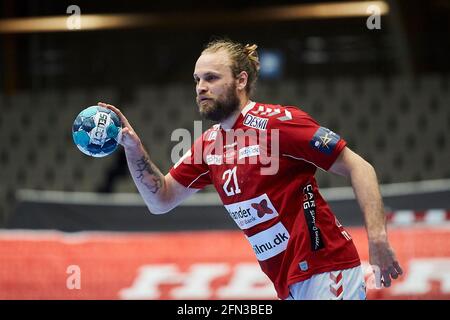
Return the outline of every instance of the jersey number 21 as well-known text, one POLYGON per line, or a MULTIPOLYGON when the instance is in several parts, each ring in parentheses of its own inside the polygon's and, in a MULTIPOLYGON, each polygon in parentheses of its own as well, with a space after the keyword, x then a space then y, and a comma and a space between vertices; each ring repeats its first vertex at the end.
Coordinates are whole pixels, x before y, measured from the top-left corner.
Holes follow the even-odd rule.
POLYGON ((237 166, 232 169, 225 170, 221 179, 225 179, 225 183, 223 185, 223 189, 226 195, 229 196, 233 196, 233 195, 241 193, 238 183, 236 171, 237 171, 237 166), (233 178, 233 182, 234 186, 230 186, 231 181, 233 178))

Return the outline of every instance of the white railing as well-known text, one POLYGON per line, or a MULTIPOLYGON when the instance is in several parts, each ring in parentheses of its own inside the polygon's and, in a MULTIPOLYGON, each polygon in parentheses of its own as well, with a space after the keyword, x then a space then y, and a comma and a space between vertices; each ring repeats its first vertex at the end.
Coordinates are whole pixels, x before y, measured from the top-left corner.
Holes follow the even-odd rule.
MULTIPOLYGON (((131 206, 129 205, 145 205, 139 193, 117 193, 107 194, 87 192, 71 192, 22 189, 17 191, 17 201, 21 201, 69 204, 104 205, 131 206)), ((416 182, 397 183, 382 185, 380 187, 383 197, 421 194, 435 192, 450 191, 450 179, 443 179, 441 180, 431 180, 416 182)), ((207 206, 222 205, 220 198, 216 192, 200 192, 192 196, 181 204, 183 206, 207 206)), ((329 201, 348 200, 354 199, 354 194, 351 187, 340 187, 336 188, 327 188, 319 189, 324 198, 329 201)))

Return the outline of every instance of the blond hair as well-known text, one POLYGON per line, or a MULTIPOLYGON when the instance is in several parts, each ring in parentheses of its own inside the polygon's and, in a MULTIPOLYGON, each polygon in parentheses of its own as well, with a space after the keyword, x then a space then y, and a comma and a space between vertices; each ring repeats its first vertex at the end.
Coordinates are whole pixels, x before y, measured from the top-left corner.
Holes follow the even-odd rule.
POLYGON ((250 97, 254 90, 260 69, 260 64, 258 54, 256 50, 258 45, 254 44, 252 45, 246 44, 246 45, 227 39, 218 39, 220 40, 215 40, 208 43, 202 53, 214 53, 225 49, 229 55, 231 62, 231 66, 230 66, 233 76, 236 77, 244 70, 248 75, 248 80, 246 88, 246 92, 250 97))

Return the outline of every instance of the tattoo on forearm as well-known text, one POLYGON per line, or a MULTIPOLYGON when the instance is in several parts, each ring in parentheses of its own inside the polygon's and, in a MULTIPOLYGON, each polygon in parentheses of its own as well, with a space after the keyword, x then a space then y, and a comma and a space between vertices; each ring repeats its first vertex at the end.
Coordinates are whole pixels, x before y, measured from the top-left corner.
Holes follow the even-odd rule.
POLYGON ((139 174, 135 177, 153 193, 157 193, 160 189, 162 185, 162 178, 157 168, 153 165, 148 157, 144 155, 142 158, 136 161, 137 168, 136 171, 139 174), (148 175, 144 174, 147 173, 148 175))

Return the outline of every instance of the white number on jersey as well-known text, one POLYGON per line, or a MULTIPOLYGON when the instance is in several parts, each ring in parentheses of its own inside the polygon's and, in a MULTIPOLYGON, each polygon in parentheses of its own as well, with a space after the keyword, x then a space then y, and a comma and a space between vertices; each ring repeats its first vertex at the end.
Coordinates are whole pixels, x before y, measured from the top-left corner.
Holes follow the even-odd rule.
POLYGON ((226 180, 223 186, 223 189, 227 196, 233 196, 233 195, 241 193, 238 183, 236 171, 237 171, 237 167, 233 167, 235 168, 227 170, 223 173, 222 179, 226 179, 226 180), (231 179, 233 178, 234 187, 230 185, 231 179))

